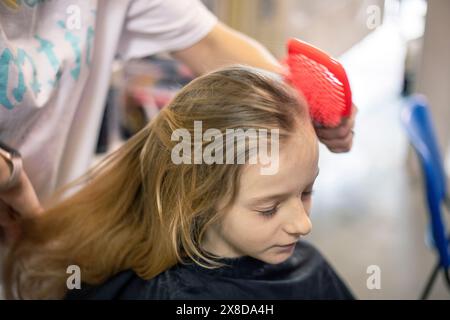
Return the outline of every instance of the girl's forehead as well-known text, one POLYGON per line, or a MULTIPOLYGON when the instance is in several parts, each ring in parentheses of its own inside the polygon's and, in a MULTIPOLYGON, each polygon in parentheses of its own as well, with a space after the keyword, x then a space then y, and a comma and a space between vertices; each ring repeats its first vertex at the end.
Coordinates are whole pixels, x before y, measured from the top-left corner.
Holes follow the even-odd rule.
POLYGON ((308 135, 292 136, 280 146, 279 153, 278 169, 272 175, 266 175, 261 173, 261 164, 248 164, 242 173, 240 183, 240 196, 248 196, 259 195, 266 190, 268 194, 272 191, 286 191, 298 189, 299 187, 308 185, 316 176, 318 168, 318 143, 315 135, 312 137, 308 135))

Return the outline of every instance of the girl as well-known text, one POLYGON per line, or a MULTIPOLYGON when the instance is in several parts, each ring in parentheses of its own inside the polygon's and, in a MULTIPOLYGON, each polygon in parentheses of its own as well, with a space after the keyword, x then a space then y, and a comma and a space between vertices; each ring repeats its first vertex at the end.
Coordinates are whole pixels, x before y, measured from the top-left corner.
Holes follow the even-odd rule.
MULTIPOLYGON (((244 66, 235 66, 222 69, 196 79, 179 92, 170 104, 142 130, 87 175, 84 180, 85 186, 75 194, 51 207, 42 216, 25 221, 21 240, 12 247, 4 267, 5 292, 8 298, 128 299, 345 299, 353 297, 327 262, 312 246, 298 239, 311 231, 311 224, 309 216, 313 183, 318 173, 318 150, 317 139, 305 105, 291 88, 274 74, 244 66), (262 174, 265 164, 255 160, 254 146, 249 143, 232 153, 233 160, 213 163, 206 161, 174 161, 174 151, 179 143, 174 137, 174 132, 188 132, 192 137, 200 121, 203 138, 210 129, 226 138, 230 129, 263 130, 279 142, 279 148, 270 143, 269 153, 279 159, 275 172, 262 174), (73 265, 80 267, 82 283, 81 290, 68 290, 66 270, 73 265)), ((192 140, 184 157, 198 151, 198 145, 192 140)), ((199 144, 204 150, 215 141, 206 139, 199 144)), ((224 149, 230 146, 220 143, 224 149)))

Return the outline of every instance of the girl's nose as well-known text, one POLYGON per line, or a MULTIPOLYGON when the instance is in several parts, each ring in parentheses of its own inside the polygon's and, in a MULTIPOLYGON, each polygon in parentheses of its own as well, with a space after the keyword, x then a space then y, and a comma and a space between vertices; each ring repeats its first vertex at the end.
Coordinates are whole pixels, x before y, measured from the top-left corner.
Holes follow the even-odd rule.
POLYGON ((308 214, 304 208, 302 201, 300 199, 296 199, 292 207, 289 211, 286 217, 285 227, 285 231, 291 235, 298 237, 306 235, 310 233, 312 228, 312 224, 308 214))

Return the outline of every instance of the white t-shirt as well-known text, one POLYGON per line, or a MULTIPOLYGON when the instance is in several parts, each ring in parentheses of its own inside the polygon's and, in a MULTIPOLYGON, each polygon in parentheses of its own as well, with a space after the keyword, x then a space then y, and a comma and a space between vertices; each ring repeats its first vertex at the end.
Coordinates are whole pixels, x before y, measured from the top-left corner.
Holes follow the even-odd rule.
POLYGON ((217 22, 216 17, 209 12, 199 0, 0 0, 0 140, 19 150, 24 158, 24 167, 41 200, 45 199, 58 187, 82 175, 90 165, 96 144, 114 59, 117 54, 124 59, 147 56, 155 53, 173 51, 189 47, 203 38, 217 22))

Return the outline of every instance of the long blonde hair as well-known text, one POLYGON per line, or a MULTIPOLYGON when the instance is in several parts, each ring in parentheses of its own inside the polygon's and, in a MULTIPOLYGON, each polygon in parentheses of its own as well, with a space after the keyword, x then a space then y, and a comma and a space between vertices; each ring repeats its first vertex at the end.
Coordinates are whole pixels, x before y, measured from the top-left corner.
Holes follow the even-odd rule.
POLYGON ((166 108, 143 129, 112 154, 84 176, 82 188, 69 197, 52 205, 40 217, 23 221, 23 237, 11 248, 4 265, 4 285, 7 298, 62 298, 66 291, 67 269, 68 265, 78 265, 81 270, 82 281, 91 284, 99 284, 122 270, 131 269, 144 279, 150 279, 189 257, 206 267, 218 267, 214 260, 203 252, 200 246, 206 229, 220 217, 217 207, 219 201, 226 198, 230 205, 238 192, 239 180, 243 165, 231 164, 174 164, 171 160, 171 151, 175 144, 170 138, 175 129, 182 128, 194 133, 194 120, 203 122, 203 132, 209 128, 217 128, 223 133, 230 128, 251 128, 280 129, 280 143, 294 130, 295 119, 307 119, 307 109, 293 90, 274 75, 264 71, 244 66, 234 66, 221 69, 196 79, 181 90, 166 108))

